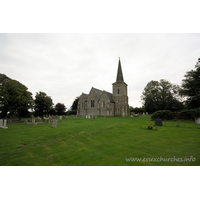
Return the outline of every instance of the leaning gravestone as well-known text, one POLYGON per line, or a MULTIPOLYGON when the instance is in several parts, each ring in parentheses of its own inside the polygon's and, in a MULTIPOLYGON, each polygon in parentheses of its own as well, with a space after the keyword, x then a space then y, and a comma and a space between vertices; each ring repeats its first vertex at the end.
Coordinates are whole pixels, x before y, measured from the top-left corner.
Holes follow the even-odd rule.
POLYGON ((155 119, 155 125, 158 126, 162 126, 162 119, 155 119))

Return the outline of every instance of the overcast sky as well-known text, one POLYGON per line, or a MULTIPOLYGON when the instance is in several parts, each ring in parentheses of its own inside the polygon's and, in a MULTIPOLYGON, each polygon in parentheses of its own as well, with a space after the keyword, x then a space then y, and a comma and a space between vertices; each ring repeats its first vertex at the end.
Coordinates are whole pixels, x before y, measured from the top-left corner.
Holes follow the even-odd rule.
POLYGON ((35 34, 18 34, 10 33, 12 34, 0 33, 0 72, 24 84, 35 98, 36 92, 40 91, 44 92, 53 99, 54 104, 59 102, 64 104, 69 109, 75 98, 83 93, 89 94, 91 87, 112 92, 112 85, 116 80, 119 57, 120 57, 124 79, 128 86, 129 106, 138 107, 142 106, 140 97, 145 86, 152 80, 166 79, 173 83, 180 84, 186 72, 194 68, 198 58, 200 58, 200 34, 177 34, 156 34, 150 33, 138 34, 140 33, 119 34, 115 33, 111 34, 99 34, 95 33, 91 34, 82 33, 78 34, 74 34, 70 33, 66 34, 35 34))

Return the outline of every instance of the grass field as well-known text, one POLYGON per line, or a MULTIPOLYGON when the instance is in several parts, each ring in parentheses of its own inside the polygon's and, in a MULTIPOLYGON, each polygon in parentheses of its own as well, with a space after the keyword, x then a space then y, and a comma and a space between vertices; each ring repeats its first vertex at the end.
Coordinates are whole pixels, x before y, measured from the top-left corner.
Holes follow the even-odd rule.
POLYGON ((164 121, 162 126, 153 127, 153 130, 147 130, 148 125, 155 125, 150 116, 128 117, 107 117, 106 119, 99 117, 95 120, 91 119, 70 117, 57 124, 57 128, 51 128, 51 124, 46 123, 35 125, 26 125, 22 123, 18 123, 8 124, 8 129, 0 129, 0 165, 3 166, 89 166, 200 166, 200 125, 196 125, 195 122, 187 121, 180 121, 180 126, 177 128, 177 121, 164 121), (139 161, 131 161, 131 158, 146 159, 139 161), (174 160, 165 161, 161 159, 173 158, 174 160))

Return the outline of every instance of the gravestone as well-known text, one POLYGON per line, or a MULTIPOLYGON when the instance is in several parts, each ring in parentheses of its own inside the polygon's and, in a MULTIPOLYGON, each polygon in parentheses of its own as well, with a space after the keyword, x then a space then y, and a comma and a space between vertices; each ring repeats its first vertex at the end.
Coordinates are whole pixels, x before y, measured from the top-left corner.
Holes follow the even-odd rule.
POLYGON ((133 117, 133 115, 130 116, 133 117))
POLYGON ((155 125, 158 126, 162 126, 162 119, 155 119, 155 125))
POLYGON ((32 118, 32 124, 35 124, 35 118, 32 118))
POLYGON ((60 120, 62 120, 62 116, 60 116, 60 120))
POLYGON ((104 119, 106 119, 106 116, 104 116, 104 119))
POLYGON ((0 127, 4 126, 3 125, 3 119, 0 119, 0 127))
POLYGON ((96 116, 94 116, 93 119, 96 120, 96 116))
POLYGON ((57 119, 53 119, 52 128, 57 128, 57 124, 58 120, 57 119))
POLYGON ((89 120, 90 119, 90 115, 88 115, 89 120))
POLYGON ((5 118, 4 123, 5 124, 1 127, 5 129, 5 128, 9 128, 7 126, 7 120, 5 118))
POLYGON ((145 113, 143 111, 143 116, 145 116, 145 113))
POLYGON ((87 119, 87 114, 86 117, 87 119))
POLYGON ((148 115, 148 112, 146 112, 146 115, 148 115))
POLYGON ((195 118, 195 120, 196 124, 200 124, 200 118, 195 118))

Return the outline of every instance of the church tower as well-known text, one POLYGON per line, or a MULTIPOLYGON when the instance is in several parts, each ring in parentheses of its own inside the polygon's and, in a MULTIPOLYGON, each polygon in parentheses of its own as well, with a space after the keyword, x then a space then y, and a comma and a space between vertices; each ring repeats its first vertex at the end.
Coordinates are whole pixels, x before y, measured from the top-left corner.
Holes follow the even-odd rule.
POLYGON ((128 86, 124 81, 122 70, 121 63, 120 59, 119 59, 117 75, 116 82, 112 84, 113 86, 113 99, 115 103, 114 110, 114 115, 119 116, 126 116, 130 115, 129 110, 128 100, 127 91, 127 86, 128 86))

